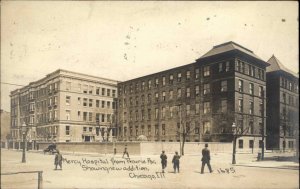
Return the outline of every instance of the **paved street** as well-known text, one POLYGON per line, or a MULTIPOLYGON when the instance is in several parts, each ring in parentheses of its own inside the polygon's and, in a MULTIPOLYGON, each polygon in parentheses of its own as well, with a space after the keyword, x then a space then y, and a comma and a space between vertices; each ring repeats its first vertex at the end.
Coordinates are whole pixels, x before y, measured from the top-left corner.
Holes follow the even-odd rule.
MULTIPOLYGON (((204 175, 200 175, 200 156, 193 155, 186 155, 181 158, 180 167, 180 173, 174 174, 172 168, 171 161, 173 154, 168 154, 168 165, 166 174, 161 174, 160 161, 159 156, 152 156, 142 157, 136 156, 130 157, 130 161, 123 159, 119 153, 114 157, 111 155, 103 156, 95 154, 66 154, 62 153, 65 160, 63 164, 63 170, 55 170, 53 165, 54 155, 50 155, 39 152, 28 152, 26 157, 27 163, 21 163, 22 152, 20 151, 2 149, 1 154, 1 173, 24 171, 43 171, 43 188, 206 188, 273 188, 298 188, 299 165, 298 163, 283 161, 273 161, 255 162, 256 154, 237 154, 237 166, 231 166, 231 154, 221 153, 217 154, 213 153, 211 162, 214 172, 210 175, 206 166, 204 175)), ((18 174, 16 175, 1 175, 1 188, 37 188, 37 174, 18 174)), ((276 154, 267 153, 266 157, 276 156, 276 154)))

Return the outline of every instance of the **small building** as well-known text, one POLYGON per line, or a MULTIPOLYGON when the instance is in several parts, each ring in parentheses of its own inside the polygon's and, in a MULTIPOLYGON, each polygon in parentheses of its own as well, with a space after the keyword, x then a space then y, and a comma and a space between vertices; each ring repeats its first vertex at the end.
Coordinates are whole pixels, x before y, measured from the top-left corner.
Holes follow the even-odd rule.
POLYGON ((299 142, 299 79, 299 75, 288 69, 273 55, 268 61, 270 65, 267 69, 267 137, 267 148, 281 150, 299 148, 296 146, 299 142))
POLYGON ((43 78, 24 87, 11 92, 11 132, 14 142, 14 147, 19 148, 22 139, 21 127, 25 122, 27 129, 27 138, 29 144, 33 144, 37 141, 42 142, 91 142, 112 140, 112 135, 115 135, 115 120, 117 89, 117 81, 89 75, 59 69, 43 78))

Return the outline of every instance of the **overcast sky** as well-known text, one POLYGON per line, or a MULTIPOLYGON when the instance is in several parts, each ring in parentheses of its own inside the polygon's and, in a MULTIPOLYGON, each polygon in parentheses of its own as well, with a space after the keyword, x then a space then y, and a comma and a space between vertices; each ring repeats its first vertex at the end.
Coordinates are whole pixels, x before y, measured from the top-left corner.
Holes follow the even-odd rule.
MULTIPOLYGON (((182 2, 138 2, 77 1, 46 1, 1 1, 1 82, 25 85, 32 81, 40 79, 46 75, 60 68, 83 73, 122 81, 190 63, 204 54, 214 46, 229 41, 233 41, 244 46, 266 61, 274 54, 286 67, 298 73, 298 2, 292 2, 196 2, 192 1, 182 2)), ((10 102, 9 95, 10 91, 20 87, 1 83, 1 108, 10 112, 10 102)))

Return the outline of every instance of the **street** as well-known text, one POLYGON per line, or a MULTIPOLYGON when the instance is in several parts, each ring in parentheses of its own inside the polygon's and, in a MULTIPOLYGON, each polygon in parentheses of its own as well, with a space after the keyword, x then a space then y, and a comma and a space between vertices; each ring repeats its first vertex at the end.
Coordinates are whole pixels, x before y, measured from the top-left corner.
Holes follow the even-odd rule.
MULTIPOLYGON (((62 170, 54 170, 54 155, 44 154, 42 152, 30 151, 26 153, 26 163, 21 163, 22 151, 1 149, 1 173, 28 171, 43 171, 43 188, 206 188, 273 188, 298 188, 299 184, 298 178, 299 174, 299 163, 271 161, 256 162, 255 154, 237 154, 237 166, 231 166, 231 154, 227 153, 211 153, 211 164, 214 172, 210 174, 207 167, 205 167, 205 174, 200 174, 201 164, 201 159, 200 155, 186 155, 180 158, 180 173, 174 174, 171 162, 173 154, 167 153, 168 159, 168 163, 165 174, 161 173, 161 166, 159 156, 148 156, 146 157, 134 156, 127 159, 122 158, 122 154, 113 155, 81 154, 66 154, 62 153, 64 159, 62 170)), ((1 188, 37 188, 37 174, 29 173, 30 174, 1 175, 1 188)), ((266 153, 266 157, 274 155, 270 153, 266 153)))

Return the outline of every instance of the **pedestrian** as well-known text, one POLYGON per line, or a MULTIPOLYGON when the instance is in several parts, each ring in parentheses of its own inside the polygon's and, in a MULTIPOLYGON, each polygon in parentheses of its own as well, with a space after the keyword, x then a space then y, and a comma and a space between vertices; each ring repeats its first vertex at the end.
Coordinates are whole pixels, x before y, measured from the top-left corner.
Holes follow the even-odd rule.
POLYGON ((213 172, 210 164, 210 150, 208 148, 208 144, 205 144, 205 147, 202 151, 202 160, 201 158, 202 163, 201 170, 201 174, 205 173, 204 172, 204 169, 206 163, 211 174, 213 172))
POLYGON ((162 151, 162 154, 160 155, 162 167, 162 173, 164 173, 164 170, 167 166, 167 154, 166 156, 165 151, 162 151))
POLYGON ((180 161, 179 163, 180 155, 179 156, 177 151, 176 151, 174 156, 173 157, 172 161, 174 170, 174 173, 176 173, 176 168, 178 172, 179 174, 179 167, 180 161))
POLYGON ((127 158, 129 158, 129 154, 127 150, 127 149, 126 145, 123 153, 123 159, 125 154, 127 155, 127 158))
POLYGON ((55 166, 55 170, 57 170, 57 169, 58 164, 61 170, 62 170, 62 158, 63 158, 58 149, 57 152, 55 156, 54 164, 55 166))

